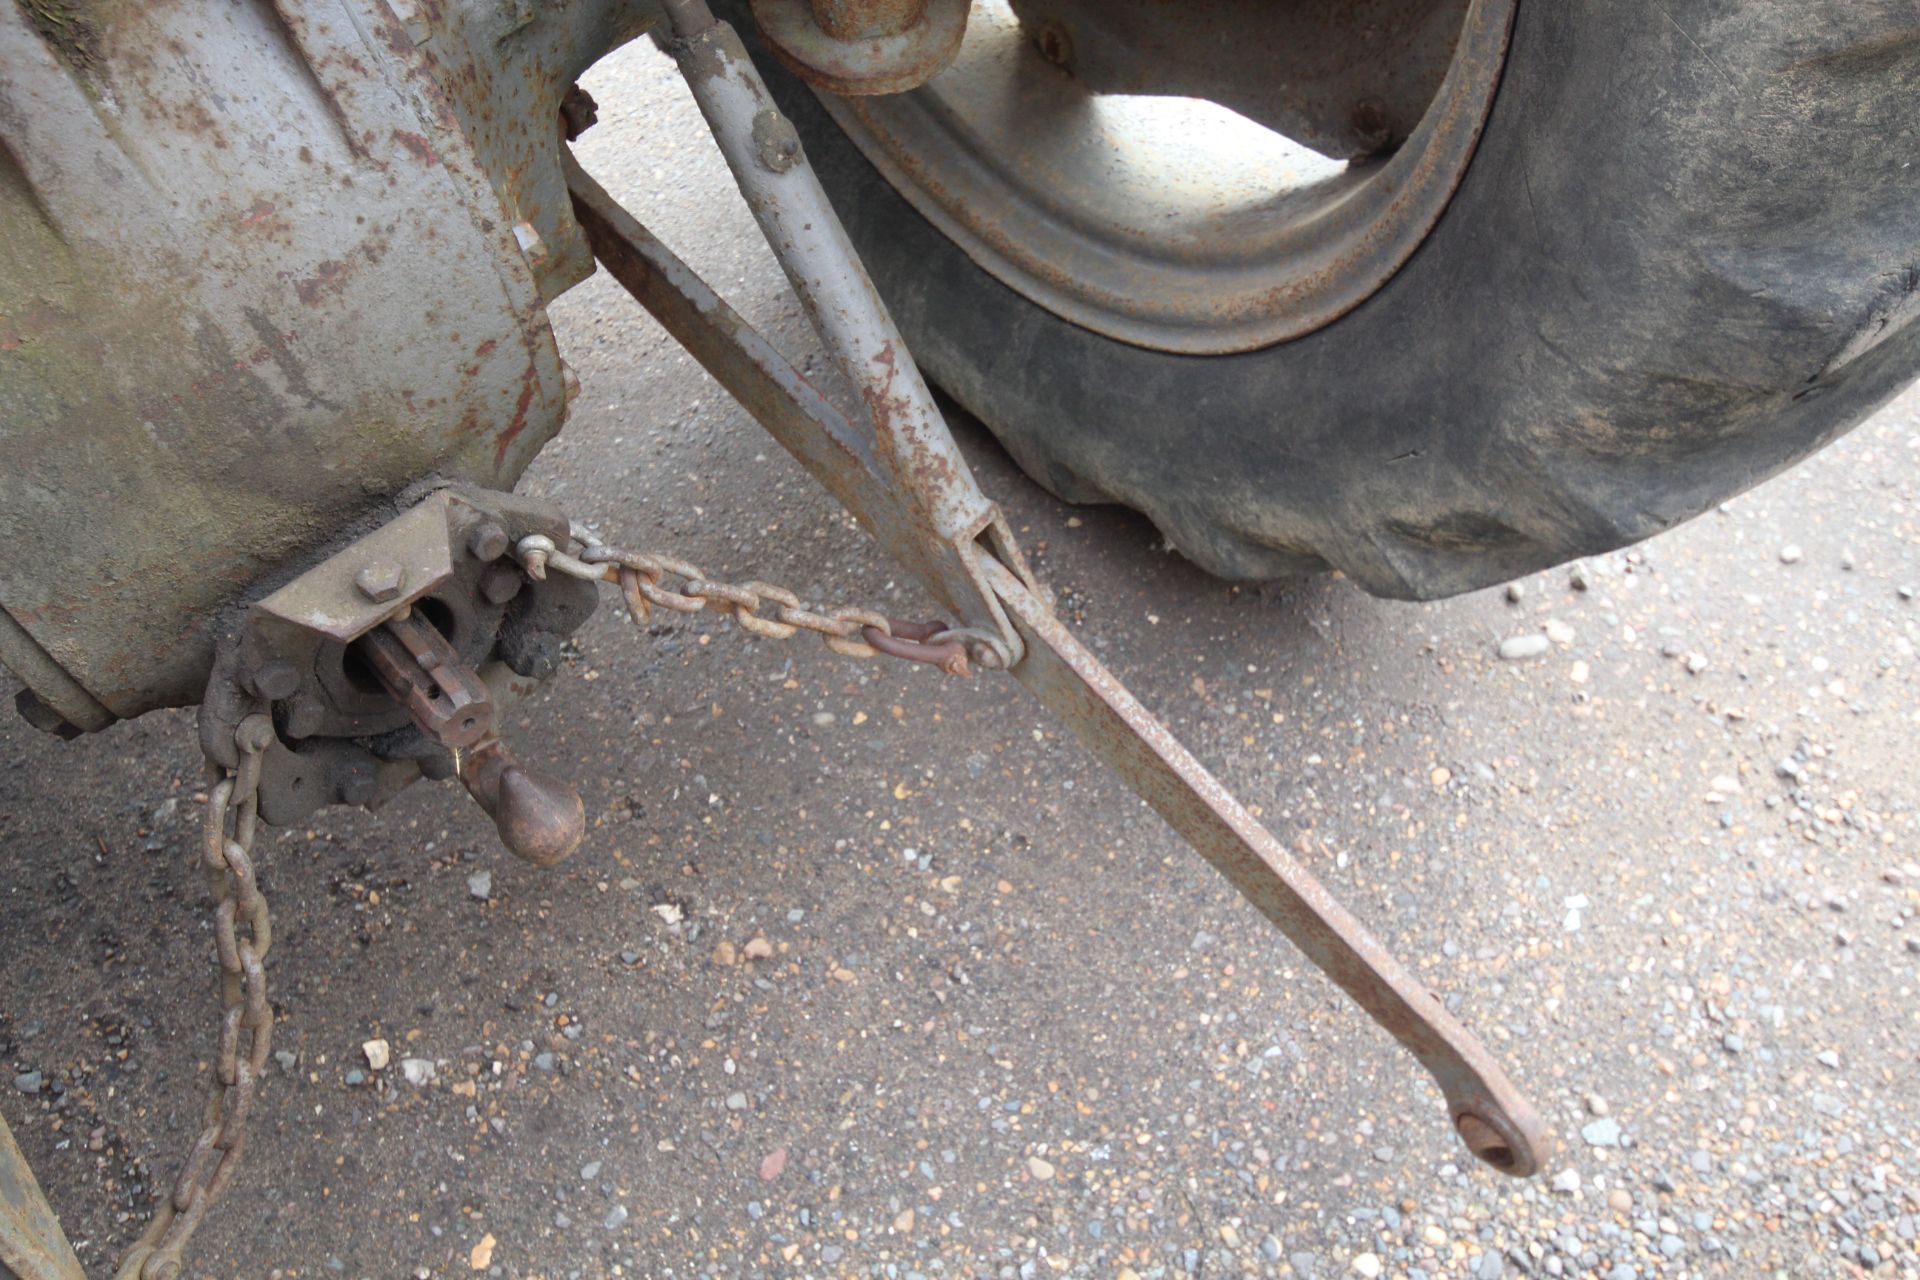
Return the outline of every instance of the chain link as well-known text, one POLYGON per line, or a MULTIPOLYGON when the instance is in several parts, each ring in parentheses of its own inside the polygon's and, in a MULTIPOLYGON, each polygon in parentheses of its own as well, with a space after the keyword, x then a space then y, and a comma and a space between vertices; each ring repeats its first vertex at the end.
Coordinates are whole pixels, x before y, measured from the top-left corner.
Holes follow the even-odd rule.
POLYGON ((549 538, 536 534, 521 539, 514 552, 530 577, 540 581, 552 570, 585 580, 611 583, 619 587, 635 621, 648 623, 653 606, 688 614, 706 610, 731 614, 746 633, 763 638, 786 639, 803 630, 820 635, 831 651, 849 657, 895 656, 965 674, 968 652, 991 667, 1006 666, 1006 646, 999 637, 969 629, 948 629, 942 624, 901 624, 876 610, 849 605, 827 609, 808 607, 794 591, 761 581, 734 584, 710 579, 696 565, 674 556, 623 550, 604 544, 588 530, 576 523, 571 539, 582 546, 577 555, 561 549, 549 538), (682 580, 677 590, 664 584, 668 577, 682 580))
POLYGON ((222 1195, 235 1173, 245 1147, 247 1118, 270 1051, 273 1016, 267 995, 264 963, 271 945, 271 922, 267 904, 258 887, 252 849, 258 818, 258 788, 264 752, 274 738, 270 717, 257 713, 244 718, 236 728, 237 766, 230 770, 214 766, 199 857, 215 902, 213 921, 220 978, 222 1009, 218 1050, 202 1128, 169 1195, 115 1273, 116 1280, 175 1280, 181 1273, 181 1255, 209 1209, 222 1195))

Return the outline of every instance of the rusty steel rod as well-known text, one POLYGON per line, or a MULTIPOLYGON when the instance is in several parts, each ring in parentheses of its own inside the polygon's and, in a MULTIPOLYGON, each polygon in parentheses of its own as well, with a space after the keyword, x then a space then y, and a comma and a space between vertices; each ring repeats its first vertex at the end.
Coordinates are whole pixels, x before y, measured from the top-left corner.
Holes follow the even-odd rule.
POLYGON ((988 525, 993 509, 971 475, 925 382, 803 152, 797 132, 773 104, 772 98, 731 25, 714 20, 701 0, 685 0, 669 9, 676 30, 673 54, 756 220, 829 354, 851 382, 871 413, 876 453, 902 493, 921 506, 937 533, 952 540, 976 536, 988 525))
POLYGON ((1545 1125, 1488 1052, 1304 867, 1058 622, 994 505, 982 495, 810 170, 730 28, 713 20, 702 0, 672 0, 677 57, 772 247, 834 358, 862 392, 872 418, 872 442, 834 409, 755 331, 570 161, 567 177, 576 212, 598 259, 911 572, 970 625, 988 620, 1006 636, 1011 671, 1315 964, 1412 1053, 1441 1088, 1453 1126, 1477 1158, 1518 1177, 1538 1171, 1550 1150, 1545 1125), (766 175, 804 178, 776 185, 766 175))
POLYGON ((951 542, 941 539, 887 477, 862 434, 757 331, 694 272, 595 183, 571 156, 566 159, 566 174, 575 213, 599 262, 729 393, 952 613, 963 617, 983 586, 972 563, 951 542))
POLYGON ((1309 872, 1293 859, 1273 837, 1014 575, 991 563, 987 573, 1025 640, 1026 659, 1013 669, 1014 676, 1073 731, 1085 748, 1109 767, 1369 1015, 1409 1050, 1440 1086, 1456 1130, 1477 1157, 1503 1172, 1525 1177, 1539 1170, 1550 1150, 1546 1127, 1529 1101, 1508 1080, 1491 1053, 1309 872))
POLYGON ((1509 1084, 1490 1054, 1306 871, 1073 638, 1022 580, 969 543, 963 549, 940 543, 891 490, 853 427, 726 303, 574 165, 568 175, 577 213, 601 262, 789 452, 859 519, 864 528, 946 603, 976 576, 954 571, 954 556, 970 554, 1010 613, 1028 654, 1012 671, 1273 922, 1414 1054, 1440 1085, 1456 1130, 1480 1159, 1517 1176, 1537 1171, 1549 1150, 1542 1123, 1529 1103, 1509 1084))

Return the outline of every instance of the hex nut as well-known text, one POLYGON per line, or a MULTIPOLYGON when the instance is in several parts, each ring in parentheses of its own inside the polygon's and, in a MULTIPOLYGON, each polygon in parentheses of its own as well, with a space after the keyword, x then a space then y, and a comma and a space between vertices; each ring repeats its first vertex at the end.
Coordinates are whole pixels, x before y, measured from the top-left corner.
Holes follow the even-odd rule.
POLYGON ((254 691, 261 697, 271 700, 288 698, 300 688, 301 680, 297 668, 291 663, 282 659, 269 659, 251 674, 251 684, 254 691))
POLYGON ((405 573, 402 567, 392 560, 381 558, 370 561, 359 569, 354 579, 356 587, 365 598, 376 603, 390 602, 400 595, 405 581, 405 573))
POLYGON ((490 520, 476 525, 469 536, 467 544, 469 552, 476 558, 484 562, 496 561, 505 555, 510 545, 509 534, 497 523, 490 520))
POLYGON ((524 585, 525 579, 518 566, 497 562, 482 574, 479 587, 481 593, 491 604, 504 605, 516 597, 524 585))

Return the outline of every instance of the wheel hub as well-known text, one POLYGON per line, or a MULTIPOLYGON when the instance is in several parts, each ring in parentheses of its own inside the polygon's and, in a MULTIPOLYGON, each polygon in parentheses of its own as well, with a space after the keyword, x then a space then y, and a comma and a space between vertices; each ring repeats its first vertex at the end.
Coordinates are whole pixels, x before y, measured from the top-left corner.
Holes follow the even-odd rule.
POLYGON ((1033 301, 1088 329, 1141 346, 1197 355, 1243 351, 1302 336, 1345 314, 1388 281, 1434 227, 1464 174, 1493 101, 1517 0, 1407 0, 1389 5, 1097 5, 1075 0, 977 4, 962 48, 950 69, 909 95, 856 99, 822 95, 827 110, 896 189, 988 272, 1033 301))

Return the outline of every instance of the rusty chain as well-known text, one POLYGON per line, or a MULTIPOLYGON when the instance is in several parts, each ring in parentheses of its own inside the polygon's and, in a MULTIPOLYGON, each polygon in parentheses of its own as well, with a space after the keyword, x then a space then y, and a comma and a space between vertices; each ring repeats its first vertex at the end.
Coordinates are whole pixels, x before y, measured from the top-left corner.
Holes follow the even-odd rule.
POLYGON ((219 1045, 202 1128, 183 1165, 172 1190, 115 1273, 116 1280, 178 1280, 183 1252, 205 1215, 229 1185, 244 1152, 248 1114, 270 1050, 273 1015, 267 997, 264 964, 272 940, 268 904, 258 888, 252 850, 257 820, 258 791, 263 755, 275 736, 269 715, 258 713, 245 717, 236 728, 237 766, 229 770, 215 766, 215 780, 208 796, 199 860, 206 871, 215 905, 213 915, 222 1004, 219 1045))
POLYGON ((531 535, 519 541, 514 553, 529 576, 541 581, 551 569, 585 580, 618 585, 635 621, 646 624, 654 606, 689 614, 705 610, 731 614, 746 633, 763 638, 786 639, 803 630, 819 634, 832 652, 851 657, 889 656, 936 666, 950 674, 971 675, 969 661, 996 670, 1008 666, 1008 648, 1000 636, 970 628, 948 628, 943 622, 912 623, 891 619, 878 611, 853 605, 824 609, 807 606, 794 591, 758 580, 735 584, 711 579, 694 564, 674 556, 624 550, 607 545, 577 523, 570 538, 581 547, 577 554, 563 550, 544 535, 531 535), (682 580, 677 591, 664 583, 669 577, 682 580))
MULTIPOLYGON (((213 919, 223 1002, 219 1046, 202 1128, 170 1192, 114 1274, 116 1280, 179 1280, 184 1250, 210 1208, 228 1188, 245 1149, 247 1116, 270 1054, 272 1019, 263 967, 271 942, 271 916, 257 882, 252 849, 258 818, 258 789, 264 753, 275 737, 270 715, 257 712, 242 719, 235 732, 237 763, 232 769, 216 766, 207 804, 199 859, 208 877, 215 905, 213 919)), ((969 660, 997 670, 1007 666, 1007 648, 999 635, 937 623, 905 623, 863 606, 809 607, 794 591, 762 581, 722 583, 680 557, 614 549, 577 524, 570 538, 577 554, 538 534, 521 539, 514 554, 529 577, 542 581, 550 571, 618 586, 635 621, 646 624, 654 607, 690 614, 705 610, 732 615, 747 634, 781 640, 805 630, 821 636, 830 650, 849 657, 891 656, 939 667, 951 674, 970 675, 969 660)))

